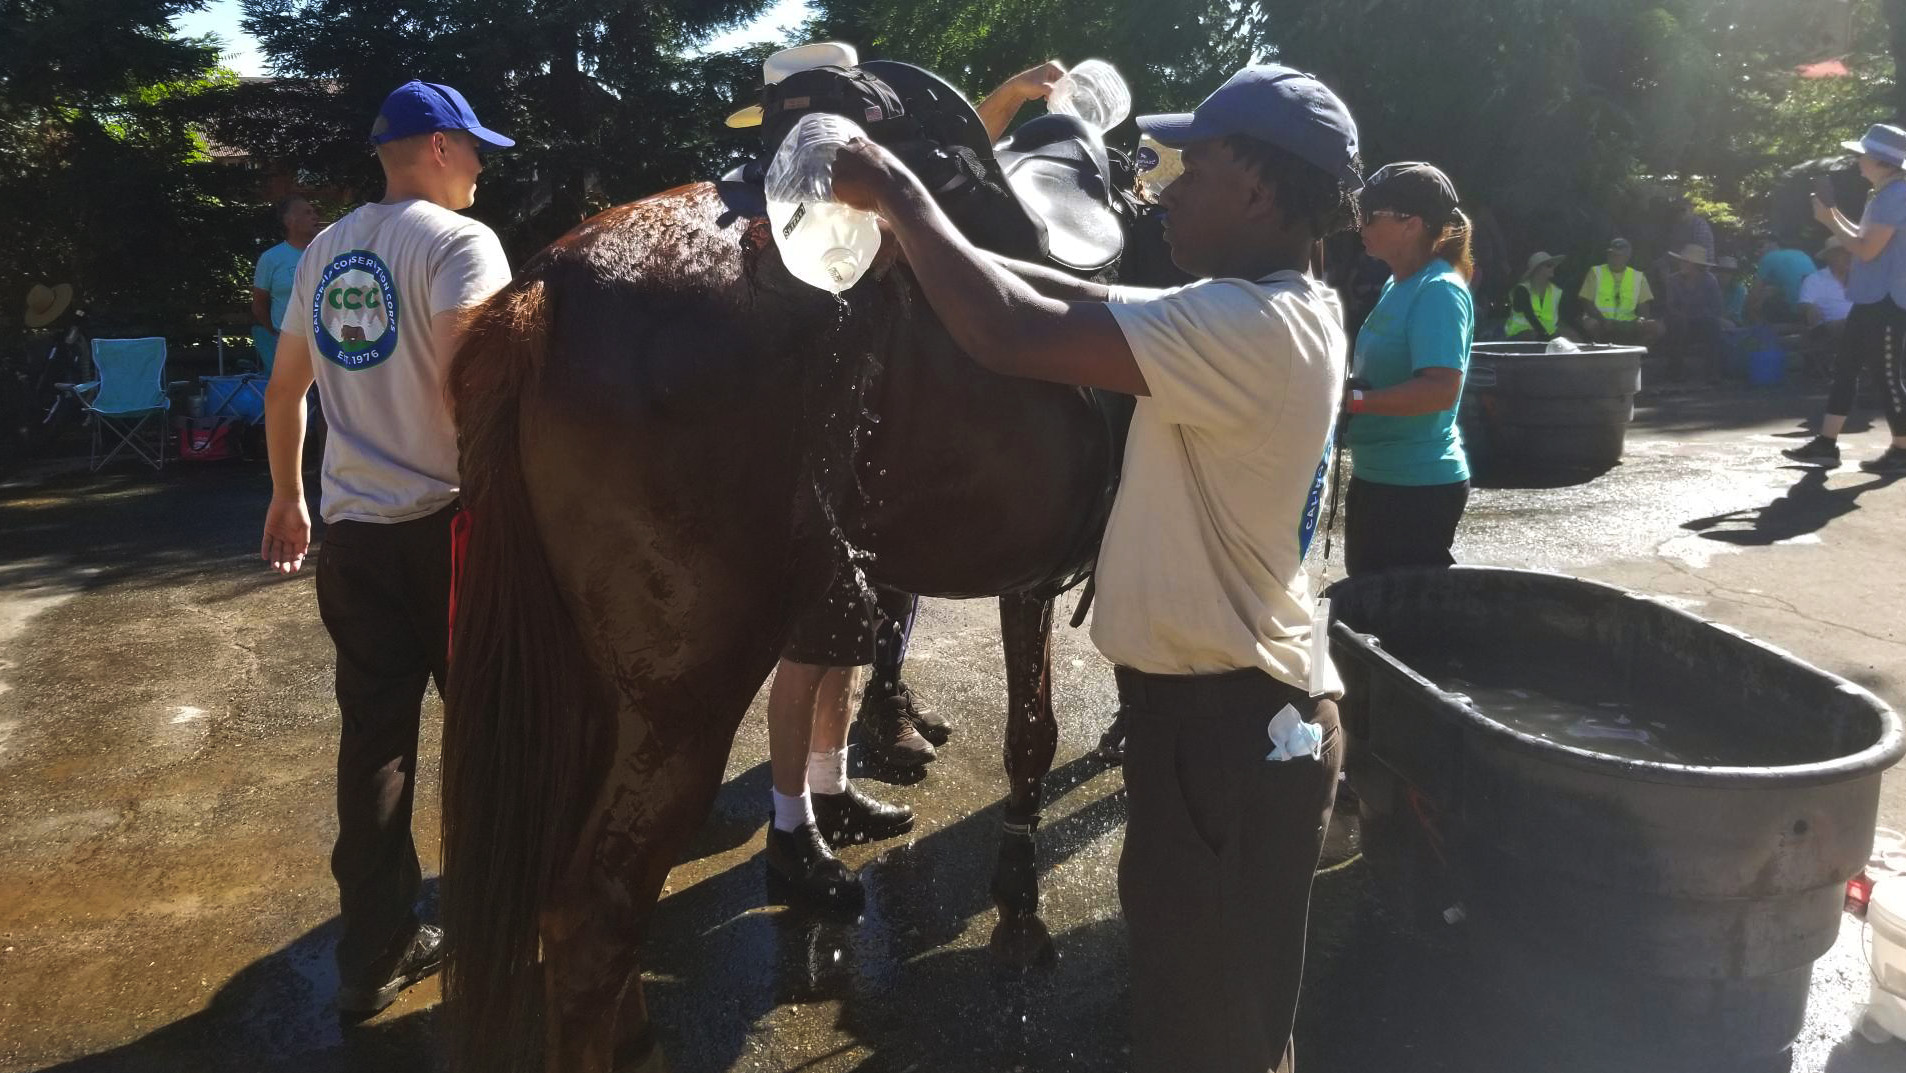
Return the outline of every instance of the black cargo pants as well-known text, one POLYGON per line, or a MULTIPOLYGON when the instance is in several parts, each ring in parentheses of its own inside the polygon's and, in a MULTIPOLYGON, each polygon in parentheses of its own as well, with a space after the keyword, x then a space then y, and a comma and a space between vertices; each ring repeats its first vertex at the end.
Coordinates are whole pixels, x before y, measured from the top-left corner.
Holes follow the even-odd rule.
POLYGON ((380 982, 400 956, 419 923, 415 906, 421 888, 421 871, 411 827, 421 708, 427 680, 434 677, 441 695, 446 682, 451 555, 450 529, 456 505, 419 519, 385 524, 341 520, 328 526, 319 551, 316 587, 321 618, 336 647, 335 692, 342 719, 336 793, 339 832, 332 856, 332 871, 339 888, 341 931, 336 956, 340 979, 348 984, 380 982))
POLYGON ((1311 886, 1342 763, 1342 740, 1335 700, 1312 697, 1257 670, 1186 676, 1151 675, 1120 667, 1115 672, 1129 731, 1124 766, 1128 800, 1127 832, 1119 865, 1119 893, 1132 947, 1133 1073, 1288 1073, 1295 1066, 1290 1041, 1301 981, 1311 886), (1321 757, 1268 761, 1270 720, 1287 704, 1323 732, 1321 757))

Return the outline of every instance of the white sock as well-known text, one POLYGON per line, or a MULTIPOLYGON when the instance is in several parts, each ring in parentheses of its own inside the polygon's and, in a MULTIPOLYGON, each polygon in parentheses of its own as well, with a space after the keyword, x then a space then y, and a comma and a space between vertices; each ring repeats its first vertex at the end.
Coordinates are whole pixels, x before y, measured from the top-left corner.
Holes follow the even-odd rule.
POLYGON ((774 827, 778 830, 791 833, 803 824, 812 822, 813 814, 809 793, 805 789, 800 795, 786 795, 777 790, 771 790, 774 815, 774 827))
POLYGON ((847 748, 843 746, 837 750, 810 752, 808 757, 807 776, 809 787, 812 793, 831 794, 845 793, 847 786, 847 748))

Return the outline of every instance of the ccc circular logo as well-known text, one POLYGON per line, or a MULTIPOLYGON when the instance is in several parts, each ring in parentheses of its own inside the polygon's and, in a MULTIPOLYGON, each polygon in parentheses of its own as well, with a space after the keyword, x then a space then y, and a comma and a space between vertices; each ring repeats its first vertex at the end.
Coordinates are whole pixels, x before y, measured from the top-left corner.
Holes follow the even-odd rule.
POLYGON ((313 335, 324 358, 341 367, 353 371, 371 368, 388 359, 398 343, 400 303, 389 268, 373 252, 354 249, 335 258, 323 271, 315 295, 313 309, 313 335))

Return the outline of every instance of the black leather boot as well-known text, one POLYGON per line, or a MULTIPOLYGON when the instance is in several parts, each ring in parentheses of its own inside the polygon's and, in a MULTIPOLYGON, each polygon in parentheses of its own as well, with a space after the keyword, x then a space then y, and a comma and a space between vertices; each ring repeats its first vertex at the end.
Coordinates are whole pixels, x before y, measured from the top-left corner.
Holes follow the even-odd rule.
POLYGON ((783 831, 770 824, 766 844, 766 860, 771 880, 779 881, 790 898, 810 906, 832 912, 857 913, 864 903, 864 890, 858 876, 836 857, 814 824, 804 823, 792 831, 783 831))
POLYGON ((914 817, 910 808, 882 803, 860 792, 851 782, 844 792, 837 794, 811 793, 815 822, 825 840, 836 849, 853 844, 887 839, 909 832, 914 827, 914 817))

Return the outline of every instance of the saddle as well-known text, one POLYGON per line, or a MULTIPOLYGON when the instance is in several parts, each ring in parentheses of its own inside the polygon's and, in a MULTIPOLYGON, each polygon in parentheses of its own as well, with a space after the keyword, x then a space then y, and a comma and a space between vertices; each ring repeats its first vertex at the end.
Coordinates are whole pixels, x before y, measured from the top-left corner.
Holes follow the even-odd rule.
POLYGON ((861 123, 863 109, 852 106, 863 98, 880 102, 865 111, 867 135, 900 158, 924 183, 951 220, 974 244, 1007 257, 1040 261, 1075 274, 1093 274, 1110 268, 1121 255, 1131 207, 1118 192, 1125 188, 1097 131, 1073 117, 1053 114, 1026 123, 995 148, 976 110, 956 88, 928 70, 895 61, 866 61, 856 69, 822 68, 801 72, 764 91, 763 153, 723 176, 717 188, 732 211, 754 216, 766 213, 760 185, 769 160, 799 116, 811 111, 838 111, 861 123))

